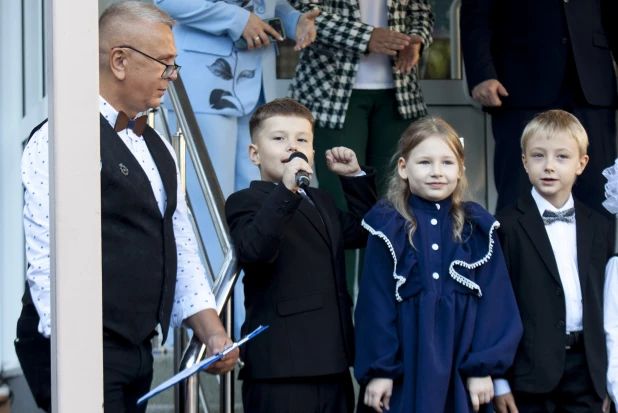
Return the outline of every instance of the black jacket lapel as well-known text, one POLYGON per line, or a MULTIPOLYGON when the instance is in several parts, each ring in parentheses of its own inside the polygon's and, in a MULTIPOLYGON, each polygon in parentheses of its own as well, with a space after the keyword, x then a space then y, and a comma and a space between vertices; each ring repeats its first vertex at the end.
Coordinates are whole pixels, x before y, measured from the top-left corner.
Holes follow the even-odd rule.
POLYGON ((333 238, 333 234, 335 234, 335 232, 331 218, 329 212, 325 208, 325 203, 326 201, 322 199, 323 196, 321 192, 312 188, 308 188, 307 194, 313 201, 317 210, 321 217, 327 234, 326 239, 330 246, 334 257, 337 255, 337 240, 333 238))
MULTIPOLYGON (((316 206, 312 205, 306 198, 299 205, 298 210, 316 229, 327 244, 331 245, 329 234, 329 230, 326 229, 328 220, 327 216, 321 208, 319 200, 315 200, 313 196, 314 192, 311 187, 306 192, 309 197, 310 197, 316 206)), ((277 184, 263 181, 253 181, 250 187, 266 193, 270 193, 275 188, 277 184)))
POLYGON ((306 217, 315 228, 322 237, 326 243, 330 245, 330 241, 329 236, 326 229, 325 224, 322 213, 317 209, 317 206, 312 205, 307 199, 303 199, 298 208, 299 212, 306 217))
POLYGON ((578 270, 582 295, 584 296, 589 265, 592 251, 592 247, 595 231, 595 227, 590 219, 591 211, 575 199, 575 208, 577 251, 578 270))
POLYGON ((543 222, 537 206, 531 194, 527 194, 518 201, 517 208, 525 214, 518 220, 531 240, 535 248, 551 274, 558 283, 562 286, 553 250, 543 222))

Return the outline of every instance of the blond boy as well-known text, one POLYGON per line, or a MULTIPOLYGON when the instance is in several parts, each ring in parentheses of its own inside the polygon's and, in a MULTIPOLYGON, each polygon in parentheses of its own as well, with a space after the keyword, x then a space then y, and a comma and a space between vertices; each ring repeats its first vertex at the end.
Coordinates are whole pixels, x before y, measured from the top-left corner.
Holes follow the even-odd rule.
POLYGON ((495 409, 499 412, 601 412, 604 408, 607 364, 603 323, 603 292, 605 264, 611 254, 609 224, 606 219, 574 199, 570 191, 588 163, 588 138, 585 130, 575 116, 560 110, 553 110, 537 115, 525 128, 521 141, 523 164, 532 185, 531 192, 496 215, 502 226, 498 232, 525 330, 511 371, 507 378, 495 380, 495 409))

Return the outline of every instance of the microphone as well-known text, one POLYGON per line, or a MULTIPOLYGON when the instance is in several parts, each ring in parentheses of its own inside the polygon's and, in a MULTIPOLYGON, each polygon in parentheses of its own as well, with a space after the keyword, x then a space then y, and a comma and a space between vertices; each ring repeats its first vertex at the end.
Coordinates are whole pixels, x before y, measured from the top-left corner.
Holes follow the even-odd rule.
MULTIPOLYGON (((301 170, 296 173, 296 185, 302 188, 308 187, 310 183, 310 179, 307 172, 301 170)), ((301 152, 295 152, 290 155, 288 162, 289 162, 295 158, 299 158, 308 163, 308 160, 307 156, 301 152)))

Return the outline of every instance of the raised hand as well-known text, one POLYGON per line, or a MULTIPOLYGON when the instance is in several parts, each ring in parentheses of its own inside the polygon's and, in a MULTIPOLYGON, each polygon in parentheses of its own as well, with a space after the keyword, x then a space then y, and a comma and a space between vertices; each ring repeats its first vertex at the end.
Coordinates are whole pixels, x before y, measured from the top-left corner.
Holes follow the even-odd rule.
POLYGON ((355 153, 351 149, 344 147, 336 147, 326 151, 326 156, 327 166, 332 173, 344 176, 356 176, 362 171, 358 163, 355 153))
POLYGON ((296 29, 296 37, 297 41, 294 50, 298 51, 309 45, 311 43, 316 40, 317 32, 315 26, 315 19, 319 14, 319 10, 315 10, 302 14, 298 22, 296 29))

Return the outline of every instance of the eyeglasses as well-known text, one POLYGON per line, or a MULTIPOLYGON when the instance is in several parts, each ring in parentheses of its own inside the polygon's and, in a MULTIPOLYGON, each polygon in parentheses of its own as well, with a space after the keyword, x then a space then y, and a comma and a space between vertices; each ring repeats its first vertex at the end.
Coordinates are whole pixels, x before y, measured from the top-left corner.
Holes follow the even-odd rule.
POLYGON ((169 79, 175 72, 177 75, 181 68, 181 66, 175 64, 169 65, 133 47, 126 45, 121 46, 117 46, 112 48, 112 50, 116 48, 127 48, 139 53, 146 57, 159 63, 165 66, 165 69, 161 76, 164 79, 169 79))

